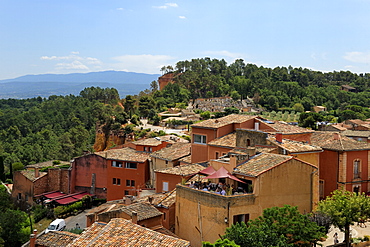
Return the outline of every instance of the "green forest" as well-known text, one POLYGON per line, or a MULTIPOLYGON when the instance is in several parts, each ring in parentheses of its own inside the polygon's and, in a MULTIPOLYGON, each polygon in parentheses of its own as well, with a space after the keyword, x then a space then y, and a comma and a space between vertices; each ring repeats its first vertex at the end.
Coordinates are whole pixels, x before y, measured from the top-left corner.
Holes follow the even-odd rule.
MULTIPOLYGON (((166 66, 161 69, 163 74, 173 73, 174 83, 168 85, 159 92, 157 80, 150 83, 150 88, 135 95, 128 95, 121 99, 116 89, 95 87, 85 88, 79 95, 59 96, 54 95, 47 98, 38 97, 27 99, 0 99, 0 156, 4 163, 8 172, 12 164, 26 165, 51 160, 59 160, 68 161, 75 157, 82 155, 84 151, 92 151, 97 129, 108 136, 112 131, 119 131, 125 135, 134 131, 133 127, 139 124, 140 118, 148 118, 151 123, 158 124, 160 119, 157 114, 171 107, 185 108, 190 101, 199 98, 229 96, 236 100, 248 97, 253 99, 256 105, 265 110, 261 116, 276 119, 280 116, 287 121, 299 121, 301 126, 315 128, 315 121, 342 121, 348 119, 370 119, 370 90, 368 86, 370 82, 370 74, 355 74, 348 71, 332 72, 327 73, 300 68, 284 67, 268 68, 245 63, 241 58, 228 65, 225 60, 202 58, 189 61, 178 61, 175 67, 166 66), (321 113, 304 113, 316 105, 325 106, 328 111, 321 113), (356 92, 341 91, 341 85, 349 85, 356 88, 356 92)), ((234 113, 233 109, 228 109, 227 113, 234 113)), ((223 114, 213 113, 217 117, 223 114)))

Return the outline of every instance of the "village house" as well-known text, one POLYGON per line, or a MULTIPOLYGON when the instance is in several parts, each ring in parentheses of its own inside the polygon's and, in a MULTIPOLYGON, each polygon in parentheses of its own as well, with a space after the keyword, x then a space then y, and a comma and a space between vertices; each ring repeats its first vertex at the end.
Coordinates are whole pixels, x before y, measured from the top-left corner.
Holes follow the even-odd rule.
POLYGON ((92 153, 91 153, 75 158, 71 163, 71 172, 70 189, 71 193, 81 192, 86 191, 95 196, 99 198, 107 198, 107 163, 106 158, 99 155, 92 153))
POLYGON ((190 155, 191 151, 191 144, 189 143, 184 143, 178 142, 180 143, 174 143, 173 145, 169 146, 151 154, 150 153, 151 161, 151 165, 150 169, 151 175, 151 184, 156 187, 156 178, 155 171, 170 167, 178 166, 180 163, 180 159, 190 155))
MULTIPOLYGON (((30 205, 34 205, 34 196, 47 192, 54 191, 58 191, 62 192, 66 194, 70 193, 69 186, 68 182, 70 177, 70 173, 68 169, 62 169, 57 166, 54 166, 53 161, 49 161, 31 165, 26 167, 26 170, 16 171, 14 172, 13 177, 14 184, 12 190, 12 198, 19 203, 26 203, 30 205), (55 167, 47 169, 47 172, 41 172, 40 169, 47 167, 55 167)), ((58 164, 70 164, 67 162, 58 162, 58 164)))
POLYGON ((31 235, 30 240, 29 242, 22 246, 25 247, 52 247, 56 246, 61 247, 65 247, 75 239, 79 237, 80 235, 65 231, 51 231, 46 234, 42 233, 38 234, 37 233, 36 229, 31 235))
POLYGON ((232 114, 218 119, 211 119, 198 123, 192 125, 192 163, 197 163, 207 161, 226 154, 228 150, 234 149, 234 145, 244 147, 254 146, 252 143, 256 141, 250 138, 238 137, 235 138, 244 138, 244 143, 240 144, 234 144, 234 136, 232 133, 239 129, 253 130, 270 134, 281 133, 285 139, 287 139, 309 143, 313 131, 303 128, 291 125, 283 122, 269 121, 257 116, 241 115, 232 114), (220 138, 221 142, 214 140, 220 138), (227 134, 231 134, 230 136, 226 137, 227 134))
POLYGON ((155 171, 156 177, 156 184, 155 188, 157 193, 166 192, 171 191, 176 188, 176 185, 180 183, 184 183, 195 174, 204 169, 205 169, 205 167, 199 164, 190 164, 188 165, 181 165, 173 167, 166 168, 158 170, 155 171))
POLYGON ((363 142, 359 142, 341 135, 338 133, 316 131, 312 137, 312 144, 319 146, 324 150, 320 155, 319 167, 320 171, 320 199, 323 199, 336 189, 341 189, 356 192, 362 192, 366 193, 370 191, 370 184, 368 178, 370 177, 369 156, 370 144, 363 142))
MULTIPOLYGON (((237 222, 243 221, 247 222, 250 219, 254 219, 262 215, 262 211, 266 208, 276 206, 283 206, 287 204, 297 206, 302 213, 311 211, 313 207, 318 201, 318 167, 291 156, 266 153, 261 153, 240 164, 234 169, 233 173, 241 182, 226 178, 214 181, 232 184, 235 188, 250 184, 251 191, 227 196, 208 191, 198 190, 182 185, 177 185, 176 192, 176 217, 175 232, 178 236, 191 242, 191 245, 196 247, 201 246, 201 241, 206 241, 215 242, 225 232, 226 228, 237 222)), ((215 177, 211 175, 208 177, 215 177)))
POLYGON ((124 148, 120 149, 112 149, 105 151, 94 153, 106 159, 106 179, 107 201, 111 200, 122 199, 126 195, 136 195, 139 190, 143 188, 146 188, 149 183, 149 153, 144 152, 140 152, 130 148, 124 148))

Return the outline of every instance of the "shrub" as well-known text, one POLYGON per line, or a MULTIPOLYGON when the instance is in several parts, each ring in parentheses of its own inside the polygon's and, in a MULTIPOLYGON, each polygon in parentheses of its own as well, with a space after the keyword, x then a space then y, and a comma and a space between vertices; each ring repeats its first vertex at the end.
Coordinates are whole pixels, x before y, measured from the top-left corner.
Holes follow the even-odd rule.
POLYGON ((46 208, 41 206, 42 205, 35 205, 32 210, 33 211, 33 215, 35 222, 37 222, 48 216, 49 209, 46 208))

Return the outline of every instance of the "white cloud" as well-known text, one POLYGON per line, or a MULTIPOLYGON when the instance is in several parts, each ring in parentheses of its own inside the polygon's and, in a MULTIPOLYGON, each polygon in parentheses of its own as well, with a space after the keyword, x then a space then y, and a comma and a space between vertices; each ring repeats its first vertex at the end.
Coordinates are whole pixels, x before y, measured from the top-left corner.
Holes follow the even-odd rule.
POLYGON ((357 63, 369 63, 370 61, 370 52, 347 52, 343 58, 349 61, 357 63))
POLYGON ((175 3, 166 3, 165 5, 159 6, 153 6, 153 8, 164 9, 166 9, 170 7, 177 7, 179 6, 175 3))
POLYGON ((243 58, 243 54, 239 53, 234 53, 224 50, 222 51, 207 51, 203 52, 204 55, 210 57, 214 57, 212 56, 224 58, 226 60, 230 60, 230 59, 234 60, 236 59, 243 58))
POLYGON ((174 58, 170 56, 164 55, 156 55, 145 54, 141 55, 125 55, 111 58, 118 62, 111 65, 115 71, 116 70, 127 71, 141 73, 160 74, 160 67, 166 66, 172 63, 174 58))
POLYGON ((65 61, 53 65, 58 72, 62 71, 75 70, 92 71, 93 69, 97 69, 101 68, 102 63, 99 59, 91 57, 86 57, 78 56, 80 52, 71 52, 71 54, 66 56, 44 56, 40 57, 41 60, 60 61, 65 61), (91 68, 88 66, 92 65, 93 67, 91 68))
POLYGON ((117 8, 118 11, 123 11, 125 9, 123 8, 117 8))
POLYGON ((56 69, 59 70, 87 70, 88 72, 89 68, 88 67, 79 61, 74 61, 70 63, 60 63, 56 64, 56 69))
POLYGON ((184 16, 179 16, 180 19, 186 19, 186 17, 184 16))

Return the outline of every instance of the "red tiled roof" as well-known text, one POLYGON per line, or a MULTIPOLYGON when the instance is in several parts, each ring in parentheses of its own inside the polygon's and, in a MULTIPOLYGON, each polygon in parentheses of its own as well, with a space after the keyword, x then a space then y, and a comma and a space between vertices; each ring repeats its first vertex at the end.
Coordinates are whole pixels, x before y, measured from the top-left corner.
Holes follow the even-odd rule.
POLYGON ((217 146, 227 147, 231 148, 235 148, 236 146, 236 132, 234 132, 229 134, 228 134, 213 140, 208 143, 208 145, 217 146))
POLYGON ((128 161, 139 162, 143 163, 144 162, 149 158, 149 154, 144 152, 140 152, 135 150, 131 148, 125 147, 127 148, 116 149, 112 149, 95 153, 95 154, 105 158, 108 159, 113 160, 128 161))
POLYGON ((266 139, 269 141, 273 144, 286 150, 290 153, 295 153, 314 152, 320 152, 323 150, 319 147, 315 146, 300 142, 291 140, 285 139, 282 140, 282 143, 277 142, 275 137, 274 136, 270 136, 266 139))
POLYGON ((176 143, 170 146, 171 147, 164 148, 151 154, 150 156, 152 157, 161 159, 171 161, 177 160, 186 156, 190 155, 191 151, 191 144, 189 143, 176 143))
POLYGON ((236 123, 242 123, 249 120, 257 117, 258 116, 242 115, 236 114, 232 114, 227 116, 216 119, 210 119, 191 125, 191 127, 213 128, 219 128, 226 125, 236 123))
POLYGON ((186 247, 191 245, 188 241, 163 234, 135 224, 128 220, 120 218, 114 218, 107 224, 96 222, 71 243, 67 246, 72 247, 92 246, 90 247, 111 246, 132 246, 171 247, 186 247))
POLYGON ((314 145, 322 147, 324 149, 338 151, 345 151, 366 150, 370 150, 370 144, 363 142, 359 142, 348 137, 343 136, 338 133, 329 132, 321 131, 317 131, 315 132, 314 132, 311 138, 311 143, 314 145))
POLYGON ((198 164, 192 164, 188 165, 181 165, 173 167, 166 168, 159 170, 154 171, 156 172, 168 174, 171 174, 183 176, 187 176, 198 173, 200 171, 204 169, 204 166, 202 166, 198 164))
POLYGON ((233 173, 240 174, 242 174, 253 177, 256 177, 268 170, 293 158, 292 156, 282 155, 267 153, 262 153, 252 157, 250 160, 244 162, 235 168, 233 173))

